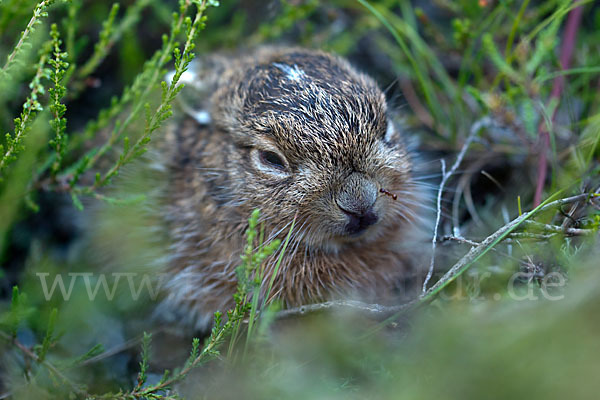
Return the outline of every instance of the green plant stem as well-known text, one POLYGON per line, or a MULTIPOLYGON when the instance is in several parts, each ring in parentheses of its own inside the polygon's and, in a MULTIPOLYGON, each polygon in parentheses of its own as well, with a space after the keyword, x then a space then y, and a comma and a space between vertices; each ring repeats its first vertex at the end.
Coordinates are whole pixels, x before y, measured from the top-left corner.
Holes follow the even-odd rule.
POLYGON ((144 388, 137 392, 131 392, 132 396, 139 398, 144 398, 157 391, 165 389, 180 381, 182 379, 191 371, 206 361, 207 356, 214 352, 225 337, 228 330, 226 324, 218 331, 217 335, 211 338, 211 339, 196 358, 176 375, 154 386, 144 388))
MULTIPOLYGON (((88 164, 88 169, 94 166, 99 159, 120 139, 122 134, 129 125, 137 116, 141 110, 144 104, 143 101, 154 88, 154 85, 159 77, 162 66, 170 59, 172 50, 175 44, 175 37, 174 32, 179 31, 183 25, 185 18, 185 13, 181 12, 176 25, 173 30, 168 42, 161 52, 160 58, 156 62, 154 70, 147 86, 138 98, 138 101, 129 115, 118 127, 112 134, 107 143, 104 144, 94 155, 90 160, 88 164)), ((185 12, 187 9, 192 2, 188 0, 185 3, 185 12)))
POLYGON ((506 43, 505 54, 507 64, 511 63, 514 56, 511 52, 514 41, 515 36, 525 11, 530 1, 531 0, 524 0, 514 21, 506 43))
POLYGON ((433 93, 433 89, 429 81, 425 77, 422 72, 422 68, 417 63, 415 58, 405 42, 398 32, 386 19, 378 10, 365 0, 356 0, 372 13, 392 35, 409 61, 423 92, 425 99, 430 111, 434 114, 434 119, 436 123, 440 121, 439 110, 441 109, 433 93))
MULTIPOLYGON (((257 316, 266 307, 274 281, 277 275, 284 255, 287 249, 295 224, 297 217, 297 213, 292 221, 284 242, 281 248, 274 268, 271 274, 271 278, 262 302, 260 309, 258 304, 260 291, 259 288, 255 288, 253 295, 248 323, 248 327, 246 339, 246 346, 245 351, 248 347, 249 343, 257 316)), ((260 242, 262 247, 263 240, 261 234, 260 242)), ((261 282, 264 278, 262 275, 260 278, 261 282)))
POLYGON ((54 86, 49 89, 50 99, 50 110, 54 118, 50 123, 55 132, 55 138, 49 142, 53 148, 54 146, 55 154, 51 169, 51 174, 53 178, 59 170, 64 156, 67 142, 66 128, 67 120, 63 117, 66 111, 66 106, 60 102, 67 90, 62 83, 68 63, 65 61, 67 54, 61 51, 60 46, 62 42, 60 39, 56 24, 52 24, 51 33, 54 50, 54 58, 50 59, 49 62, 53 68, 51 74, 51 79, 54 86))
POLYGON ((35 115, 35 111, 41 111, 41 106, 37 100, 38 95, 42 94, 44 89, 40 82, 42 78, 47 77, 46 61, 48 57, 48 53, 43 53, 38 62, 36 72, 32 81, 32 88, 29 96, 23 106, 23 111, 19 118, 19 122, 15 127, 15 131, 11 138, 7 143, 5 152, 0 160, 0 181, 2 176, 2 172, 5 168, 15 157, 20 150, 22 140, 28 129, 31 118, 35 115))
MULTIPOLYGON (((75 97, 82 90, 84 86, 81 82, 94 71, 102 62, 110 52, 115 43, 118 41, 127 30, 131 29, 139 19, 141 12, 150 2, 150 0, 140 0, 135 2, 132 6, 128 8, 123 18, 115 29, 112 29, 112 21, 115 17, 111 11, 112 19, 109 19, 104 31, 100 34, 101 39, 94 48, 94 53, 88 59, 88 61, 79 68, 76 77, 79 82, 74 89, 76 93, 71 95, 71 98, 75 97)), ((118 10, 117 2, 112 8, 118 10)))
MULTIPOLYGON (((170 110, 170 103, 175 94, 179 91, 180 88, 177 83, 178 79, 184 71, 187 65, 184 62, 176 72, 172 82, 170 84, 165 95, 163 96, 163 100, 146 125, 144 133, 140 136, 136 142, 103 177, 98 182, 98 179, 90 189, 92 191, 106 184, 109 179, 116 174, 121 167, 129 162, 132 158, 138 154, 137 152, 148 140, 151 133, 159 127, 159 120, 164 113, 170 110)), ((184 47, 183 55, 189 54, 193 46, 193 40, 195 39, 201 19, 206 8, 206 3, 204 0, 201 4, 197 5, 198 9, 193 22, 184 47)), ((157 73, 162 69, 160 67, 155 70, 155 74, 151 82, 153 82, 157 73)), ((149 85, 146 90, 147 93, 153 85, 149 85)), ((158 66, 162 65, 160 59, 158 66)), ((185 17, 179 21, 184 21, 185 17)), ((164 54, 169 54, 166 50, 164 54)), ((141 101, 138 106, 141 107, 141 101)), ((186 15, 182 12, 182 16, 186 15)), ((128 125, 124 123, 123 126, 128 125)))
POLYGON ((32 16, 25 29, 22 33, 18 42, 9 55, 6 62, 0 71, 5 74, 15 61, 18 54, 31 33, 32 33, 36 24, 40 23, 40 19, 47 16, 45 9, 52 4, 56 0, 44 0, 37 4, 35 8, 32 16))
POLYGON ((266 301, 269 299, 274 282, 277 275, 284 255, 289 243, 291 236, 293 230, 297 219, 297 213, 292 222, 288 233, 285 239, 283 246, 280 251, 280 253, 269 283, 262 306, 263 310, 266 305, 266 301))
POLYGON ((582 6, 593 1, 594 0, 587 0, 575 1, 568 5, 565 5, 570 2, 567 0, 563 6, 558 9, 550 16, 542 22, 525 37, 524 40, 531 42, 544 28, 555 20, 563 17, 567 14, 572 10, 580 6, 582 6))

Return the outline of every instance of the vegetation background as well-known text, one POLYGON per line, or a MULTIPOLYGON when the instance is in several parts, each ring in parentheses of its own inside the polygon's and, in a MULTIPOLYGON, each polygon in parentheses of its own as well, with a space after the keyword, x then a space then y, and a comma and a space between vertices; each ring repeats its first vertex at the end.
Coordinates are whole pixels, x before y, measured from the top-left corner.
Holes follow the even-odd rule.
POLYGON ((0 223, 0 398, 275 398, 597 398, 600 269, 598 265, 600 118, 600 7, 594 1, 519 0, 330 0, 239 0, 123 1, 115 4, 93 0, 0 0, 0 131, 0 223), (52 279, 58 273, 100 271, 105 259, 118 252, 121 264, 138 256, 159 257, 125 228, 148 199, 115 189, 119 177, 145 161, 143 155, 186 95, 178 79, 194 57, 254 47, 263 44, 297 45, 337 52, 377 79, 402 118, 403 125, 425 168, 421 179, 432 191, 431 209, 440 216, 439 231, 434 237, 435 273, 424 296, 410 306, 391 313, 358 312, 353 307, 278 319, 276 307, 261 308, 253 300, 253 280, 262 256, 275 248, 255 248, 260 228, 250 215, 249 246, 241 263, 239 302, 226 321, 217 316, 214 330, 202 340, 174 336, 151 323, 152 301, 144 297, 136 301, 118 292, 113 300, 100 296, 90 302, 83 279, 78 280, 68 302, 56 295, 47 301, 41 287, 40 272, 52 279), (116 235, 124 240, 120 247, 93 252, 85 243, 116 235), (99 202, 110 208, 101 225, 94 209, 99 202), (168 69, 176 71, 171 81, 161 83, 168 69), (458 153, 460 163, 450 176, 458 153))

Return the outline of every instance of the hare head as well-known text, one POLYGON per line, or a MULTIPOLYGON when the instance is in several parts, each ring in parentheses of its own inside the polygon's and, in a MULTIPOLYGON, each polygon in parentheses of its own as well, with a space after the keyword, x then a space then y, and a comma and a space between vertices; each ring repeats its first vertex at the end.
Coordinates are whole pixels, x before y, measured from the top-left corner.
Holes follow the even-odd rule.
POLYGON ((372 79, 354 70, 346 61, 322 52, 294 49, 275 51, 269 49, 242 60, 229 69, 222 69, 210 101, 209 112, 214 134, 222 136, 223 145, 222 164, 228 178, 220 181, 226 186, 220 193, 229 193, 228 203, 246 215, 254 208, 260 208, 267 227, 275 231, 283 230, 295 217, 299 238, 307 247, 337 252, 349 243, 369 243, 412 217, 411 163, 400 136, 389 117, 385 97, 372 79))

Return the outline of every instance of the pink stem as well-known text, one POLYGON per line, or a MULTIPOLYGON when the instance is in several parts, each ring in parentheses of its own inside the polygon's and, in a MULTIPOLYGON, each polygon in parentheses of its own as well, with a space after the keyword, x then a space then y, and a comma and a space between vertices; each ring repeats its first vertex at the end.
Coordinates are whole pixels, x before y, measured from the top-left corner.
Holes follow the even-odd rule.
MULTIPOLYGON (((561 70, 569 69, 575 45, 575 41, 583 12, 583 6, 580 6, 570 11, 565 28, 560 55, 560 64, 561 70)), ((534 200, 534 208, 541 203, 542 194, 547 174, 547 155, 550 144, 550 136, 545 121, 541 121, 538 130, 540 142, 540 150, 538 164, 538 175, 534 200)), ((550 101, 556 99, 556 104, 553 110, 551 118, 552 123, 554 122, 565 80, 564 76, 558 76, 554 79, 552 90, 550 96, 550 101)))

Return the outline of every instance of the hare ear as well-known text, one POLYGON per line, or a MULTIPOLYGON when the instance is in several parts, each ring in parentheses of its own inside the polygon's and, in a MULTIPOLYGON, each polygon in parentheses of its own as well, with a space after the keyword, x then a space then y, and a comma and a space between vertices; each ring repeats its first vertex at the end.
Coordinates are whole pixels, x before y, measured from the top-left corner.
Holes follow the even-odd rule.
MULTIPOLYGON (((210 124, 211 120, 211 116, 209 110, 209 102, 211 94, 215 91, 218 84, 218 78, 221 74, 225 66, 224 62, 224 58, 216 56, 211 58, 201 60, 195 59, 189 64, 188 68, 182 75, 179 82, 185 85, 183 89, 177 96, 178 102, 184 113, 196 120, 199 124, 206 125, 210 124)), ((165 76, 164 80, 170 84, 172 81, 175 71, 170 71, 165 76)))

